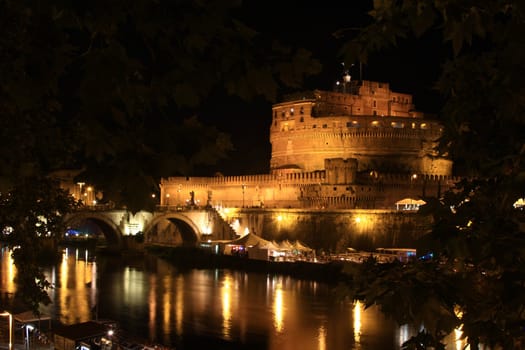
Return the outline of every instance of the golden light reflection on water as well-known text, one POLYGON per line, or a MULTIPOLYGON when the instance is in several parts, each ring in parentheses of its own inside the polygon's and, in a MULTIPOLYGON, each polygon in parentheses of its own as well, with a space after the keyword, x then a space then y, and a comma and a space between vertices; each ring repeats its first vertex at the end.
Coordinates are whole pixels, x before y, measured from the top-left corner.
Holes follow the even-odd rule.
MULTIPOLYGON (((151 341, 168 342, 176 338, 187 338, 202 335, 244 343, 253 340, 254 334, 267 344, 266 350, 312 350, 343 349, 366 350, 379 348, 399 349, 399 343, 414 334, 411 328, 391 325, 376 306, 365 309, 361 302, 339 303, 323 285, 281 277, 252 275, 222 270, 210 271, 203 270, 179 271, 163 261, 156 261, 155 270, 124 267, 117 264, 95 265, 84 252, 78 253, 71 248, 58 266, 51 269, 50 276, 57 279, 57 288, 52 291, 54 304, 50 308, 56 310, 61 322, 68 323, 82 322, 90 319, 89 306, 95 306, 94 291, 97 286, 96 272, 101 272, 99 286, 104 289, 105 305, 110 301, 111 312, 123 312, 120 320, 124 323, 131 319, 126 327, 138 329, 140 336, 148 337, 151 341)), ((2 291, 15 289, 12 283, 15 270, 11 259, 4 255, 1 270, 2 291)), ((460 332, 456 331, 448 337, 447 348, 459 350, 464 343, 458 339, 460 332)), ((110 309, 103 311, 104 317, 110 309)))
POLYGON ((183 329, 182 329, 184 313, 184 302, 183 297, 184 283, 184 279, 182 275, 179 275, 176 279, 176 292, 175 307, 175 328, 178 334, 182 334, 183 329))
POLYGON ((222 328, 222 332, 225 339, 231 339, 231 323, 232 319, 231 307, 232 297, 231 293, 232 283, 232 277, 230 274, 226 274, 220 290, 222 306, 222 317, 223 321, 222 328))
POLYGON ((78 298, 77 295, 89 295, 92 288, 96 288, 96 270, 93 271, 94 263, 90 261, 89 256, 85 255, 81 259, 78 249, 66 249, 64 253, 60 266, 60 288, 57 290, 59 307, 62 311, 58 318, 60 322, 67 324, 78 322, 84 322, 92 319, 91 310, 88 298, 78 298), (74 313, 69 311, 74 310, 74 313))
POLYGON ((284 326, 283 328, 284 309, 283 300, 283 296, 282 283, 278 283, 275 288, 274 295, 273 309, 274 317, 274 325, 277 332, 283 332, 284 326))
POLYGON ((149 287, 150 285, 148 296, 148 327, 150 335, 155 334, 156 326, 156 315, 157 303, 156 298, 157 290, 156 286, 157 282, 157 278, 155 274, 151 274, 149 281, 149 287))
MULTIPOLYGON (((172 300, 173 295, 172 284, 172 276, 166 276, 163 280, 164 293, 162 298, 163 300, 163 310, 171 310, 172 300)), ((171 318, 172 312, 163 312, 163 329, 170 329, 171 318)), ((165 344, 168 339, 167 334, 163 334, 167 338, 162 340, 165 344)))
POLYGON ((353 330, 355 346, 355 349, 361 349, 361 329, 362 325, 361 320, 362 312, 364 307, 362 303, 358 300, 354 302, 353 311, 353 330))
POLYGON ((13 281, 16 274, 16 268, 13 261, 10 250, 6 247, 1 249, 2 259, 3 262, 1 268, 1 284, 3 291, 10 294, 15 292, 15 285, 13 281))
POLYGON ((326 340, 327 335, 326 333, 326 329, 324 325, 322 325, 319 327, 318 340, 318 350, 325 350, 327 349, 326 340))

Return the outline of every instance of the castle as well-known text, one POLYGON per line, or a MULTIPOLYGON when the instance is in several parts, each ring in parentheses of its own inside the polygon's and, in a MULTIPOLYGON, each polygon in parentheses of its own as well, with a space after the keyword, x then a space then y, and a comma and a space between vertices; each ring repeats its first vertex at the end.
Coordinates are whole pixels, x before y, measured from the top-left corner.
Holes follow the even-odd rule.
POLYGON ((270 132, 271 152, 270 173, 257 175, 204 177, 171 177, 160 180, 160 205, 166 207, 180 207, 188 205, 241 208, 250 207, 320 209, 416 209, 422 196, 438 196, 458 180, 452 176, 452 161, 437 154, 436 146, 443 129, 439 122, 425 117, 422 113, 415 110, 411 95, 392 91, 387 83, 368 81, 351 81, 347 79, 334 91, 316 91, 289 96, 285 101, 273 105, 270 132))

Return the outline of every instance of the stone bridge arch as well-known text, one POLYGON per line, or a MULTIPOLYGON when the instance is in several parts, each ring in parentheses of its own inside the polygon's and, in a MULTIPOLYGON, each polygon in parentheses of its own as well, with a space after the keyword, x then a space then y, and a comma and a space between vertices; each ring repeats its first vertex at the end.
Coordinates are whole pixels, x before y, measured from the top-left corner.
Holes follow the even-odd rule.
POLYGON ((176 245, 195 246, 200 242, 202 233, 199 227, 191 216, 191 212, 172 212, 170 213, 163 213, 156 215, 150 223, 144 228, 145 242, 148 243, 154 243, 176 245))
POLYGON ((89 212, 77 212, 67 215, 64 222, 66 226, 76 228, 87 222, 91 222, 100 228, 100 230, 105 236, 108 246, 118 247, 122 247, 122 241, 123 233, 120 228, 115 222, 114 219, 107 215, 107 213, 101 212, 87 211, 89 212))

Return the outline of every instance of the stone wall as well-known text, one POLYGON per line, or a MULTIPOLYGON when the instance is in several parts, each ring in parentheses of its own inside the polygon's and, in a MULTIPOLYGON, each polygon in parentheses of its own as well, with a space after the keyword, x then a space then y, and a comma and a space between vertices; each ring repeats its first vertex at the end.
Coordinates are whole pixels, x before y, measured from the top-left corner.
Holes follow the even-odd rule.
POLYGON ((334 210, 316 211, 292 209, 245 209, 229 213, 230 218, 234 217, 239 221, 238 232, 252 232, 268 240, 299 240, 318 251, 333 252, 344 252, 349 247, 359 250, 373 250, 380 247, 398 247, 413 248, 418 238, 431 228, 431 218, 420 215, 414 212, 400 211, 370 210, 334 210))
POLYGON ((383 174, 375 172, 361 174, 356 176, 353 163, 340 160, 339 165, 334 160, 330 162, 328 172, 296 173, 264 175, 218 177, 171 177, 161 181, 161 190, 160 205, 166 207, 187 206, 193 195, 194 206, 206 206, 236 208, 256 207, 267 208, 337 209, 395 209, 398 201, 407 198, 417 199, 422 196, 438 196, 460 179, 450 176, 407 174, 383 174), (344 183, 348 180, 356 180, 349 183, 344 183))

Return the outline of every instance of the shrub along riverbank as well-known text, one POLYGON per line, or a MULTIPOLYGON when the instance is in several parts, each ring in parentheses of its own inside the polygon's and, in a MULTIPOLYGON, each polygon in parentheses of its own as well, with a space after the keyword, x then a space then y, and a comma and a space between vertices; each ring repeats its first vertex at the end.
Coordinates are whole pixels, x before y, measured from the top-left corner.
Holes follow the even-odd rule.
POLYGON ((150 246, 145 250, 177 266, 192 268, 208 269, 221 268, 253 272, 286 275, 301 279, 314 280, 329 283, 337 283, 350 278, 349 272, 353 269, 350 263, 335 261, 323 263, 317 263, 301 261, 291 262, 274 262, 262 260, 250 259, 243 257, 215 254, 211 252, 200 248, 180 247, 150 246))

